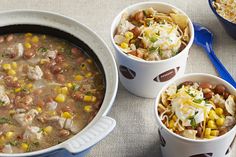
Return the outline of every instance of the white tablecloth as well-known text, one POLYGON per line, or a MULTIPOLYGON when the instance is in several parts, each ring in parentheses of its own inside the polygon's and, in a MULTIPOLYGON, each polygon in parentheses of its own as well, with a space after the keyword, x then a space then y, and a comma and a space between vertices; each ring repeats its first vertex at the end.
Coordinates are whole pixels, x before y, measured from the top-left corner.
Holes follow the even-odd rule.
MULTIPOLYGON (((160 156, 159 139, 157 131, 158 127, 155 121, 153 108, 154 102, 152 99, 146 99, 134 96, 128 92, 120 85, 119 86, 118 94, 113 107, 109 115, 117 120, 117 125, 114 131, 105 139, 94 147, 88 157, 149 157, 160 156)), ((124 8, 132 4, 143 1, 144 0, 0 0, 0 11, 15 9, 32 9, 52 11, 71 17, 86 25, 95 31, 98 35, 102 37, 114 53, 109 36, 109 31, 113 18, 124 8)), ((192 20, 206 26, 215 34, 214 49, 219 58, 236 80, 236 41, 231 39, 225 32, 222 27, 213 14, 210 9, 207 0, 164 0, 180 8, 187 13, 192 20)), ((214 68, 205 54, 202 49, 192 45, 188 61, 186 73, 195 72, 203 72, 217 75, 214 68)), ((234 144, 233 157, 236 157, 236 146, 234 144)))

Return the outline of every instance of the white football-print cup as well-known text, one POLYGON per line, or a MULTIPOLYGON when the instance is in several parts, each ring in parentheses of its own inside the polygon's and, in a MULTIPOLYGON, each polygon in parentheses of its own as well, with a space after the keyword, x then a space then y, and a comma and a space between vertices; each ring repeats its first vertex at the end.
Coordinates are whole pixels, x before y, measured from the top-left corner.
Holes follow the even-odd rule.
POLYGON ((127 90, 134 94, 138 96, 149 98, 155 98, 159 90, 170 80, 176 77, 182 76, 185 71, 188 54, 194 38, 194 32, 192 22, 188 17, 190 32, 190 40, 186 47, 174 57, 165 60, 155 61, 147 61, 135 58, 131 56, 126 54, 120 49, 118 45, 116 45, 113 38, 115 34, 116 29, 120 21, 122 14, 126 12, 129 14, 135 11, 152 7, 160 12, 167 13, 172 12, 173 9, 177 10, 181 13, 187 16, 183 11, 169 4, 160 2, 144 2, 135 4, 126 8, 117 15, 112 24, 111 29, 111 37, 112 43, 115 49, 120 81, 127 90))
POLYGON ((236 95, 236 89, 228 83, 220 78, 212 75, 199 73, 195 73, 191 74, 188 74, 176 79, 171 81, 161 89, 156 98, 154 107, 155 115, 159 129, 158 131, 160 139, 161 149, 163 157, 235 157, 231 156, 231 149, 233 145, 236 133, 236 125, 229 131, 225 134, 220 136, 213 139, 197 140, 186 138, 170 131, 162 122, 158 114, 157 108, 161 98, 161 93, 165 91, 167 87, 173 83, 178 85, 186 81, 201 82, 209 82, 213 84, 223 84, 228 90, 232 95, 236 95))

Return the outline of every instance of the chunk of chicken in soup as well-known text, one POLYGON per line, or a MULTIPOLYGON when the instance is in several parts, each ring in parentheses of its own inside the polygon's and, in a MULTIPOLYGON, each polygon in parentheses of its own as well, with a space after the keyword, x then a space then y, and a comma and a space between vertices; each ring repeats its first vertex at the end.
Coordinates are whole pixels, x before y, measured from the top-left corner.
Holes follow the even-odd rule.
POLYGON ((0 43, 0 111, 0 152, 5 153, 21 153, 40 150, 56 145, 72 137, 84 128, 94 117, 100 108, 105 92, 105 82, 103 73, 92 58, 80 48, 64 40, 54 37, 41 34, 24 33, 18 34, 2 35, 0 43))

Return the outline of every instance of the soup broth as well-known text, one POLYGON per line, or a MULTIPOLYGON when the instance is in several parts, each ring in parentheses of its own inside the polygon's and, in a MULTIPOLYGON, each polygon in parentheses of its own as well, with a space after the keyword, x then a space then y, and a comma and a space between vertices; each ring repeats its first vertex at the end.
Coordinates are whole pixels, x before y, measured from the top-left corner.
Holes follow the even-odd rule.
POLYGON ((20 153, 44 149, 60 143, 70 138, 81 130, 91 121, 98 111, 102 103, 105 91, 105 85, 104 76, 92 58, 84 52, 78 47, 64 40, 51 36, 40 34, 25 33, 27 34, 12 34, 0 36, 0 114, 0 152, 7 153, 20 153))

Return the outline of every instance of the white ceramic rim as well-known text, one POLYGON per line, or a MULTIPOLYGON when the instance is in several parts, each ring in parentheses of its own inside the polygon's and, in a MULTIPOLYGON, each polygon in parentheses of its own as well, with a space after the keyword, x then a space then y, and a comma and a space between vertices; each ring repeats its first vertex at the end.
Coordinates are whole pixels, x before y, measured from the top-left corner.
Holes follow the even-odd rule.
MULTIPOLYGON (((22 153, 16 153, 12 154, 4 153, 0 153, 0 156, 14 157, 18 157, 33 156, 50 154, 51 152, 62 149, 69 150, 64 147, 65 143, 71 142, 74 139, 81 134, 87 131, 91 126, 95 125, 97 121, 101 118, 106 116, 112 106, 115 99, 118 88, 118 73, 115 60, 110 49, 109 48, 102 38, 97 35, 96 33, 86 26, 71 18, 55 12, 38 10, 33 9, 14 9, 16 10, 2 11, 1 10, 0 15, 5 14, 5 15, 10 14, 26 13, 28 14, 32 13, 55 16, 53 17, 58 18, 69 20, 72 23, 76 24, 87 32, 96 37, 102 43, 105 48, 104 51, 107 51, 110 55, 111 62, 115 63, 112 65, 114 71, 112 72, 114 76, 114 80, 112 85, 114 90, 112 91, 114 92, 109 95, 113 95, 108 99, 110 99, 109 103, 104 111, 101 111, 102 106, 97 114, 89 124, 78 133, 72 137, 65 141, 59 144, 52 146, 48 148, 39 150, 37 151, 22 153)), ((16 22, 13 24, 29 24, 29 23, 22 23, 16 22)), ((40 25, 44 26, 48 25, 42 24, 40 25)), ((106 98, 107 92, 106 93, 104 99, 106 98)), ((104 73, 106 67, 102 67, 104 68, 104 73)), ((106 87, 107 85, 107 78, 106 80, 106 87)), ((82 41, 84 40, 82 39, 78 38, 82 41)), ((95 54, 97 52, 93 50, 95 54)), ((62 30, 63 31, 67 32, 68 31, 62 30)), ((31 23, 30 24, 34 24, 35 23, 31 23)), ((11 20, 14 21, 14 20, 15 19, 11 20)), ((7 25, 8 24, 4 25, 7 26, 7 25)))
POLYGON ((178 80, 182 79, 183 78, 191 76, 192 77, 197 76, 201 76, 210 77, 216 79, 219 83, 226 84, 233 90, 236 91, 236 89, 230 84, 224 80, 216 76, 210 74, 200 73, 193 73, 189 74, 186 74, 181 77, 179 77, 171 81, 162 88, 158 94, 155 100, 154 108, 155 116, 156 119, 161 126, 157 126, 160 128, 161 127, 165 129, 170 134, 177 138, 181 139, 185 141, 191 142, 202 143, 213 141, 217 141, 222 139, 223 138, 228 134, 235 129, 236 129, 236 125, 229 131, 223 135, 220 136, 212 139, 208 139, 196 140, 184 137, 175 133, 171 132, 162 122, 159 117, 157 109, 161 95, 162 92, 169 86, 178 80))
POLYGON ((186 50, 190 49, 191 45, 192 46, 194 38, 194 29, 192 21, 190 19, 186 13, 180 9, 168 3, 162 2, 140 2, 129 6, 122 10, 114 19, 111 26, 110 35, 111 40, 113 45, 119 53, 120 53, 124 56, 130 59, 134 60, 138 62, 150 64, 161 63, 165 62, 169 62, 181 53, 186 50), (138 59, 134 57, 132 57, 124 53, 115 42, 114 39, 114 32, 117 27, 117 25, 115 25, 116 21, 118 21, 119 18, 123 13, 132 8, 136 8, 135 7, 144 5, 147 4, 160 5, 165 5, 179 11, 184 15, 187 17, 190 26, 191 36, 189 42, 185 48, 180 52, 176 55, 170 58, 162 60, 156 61, 149 61, 141 59, 138 59))

